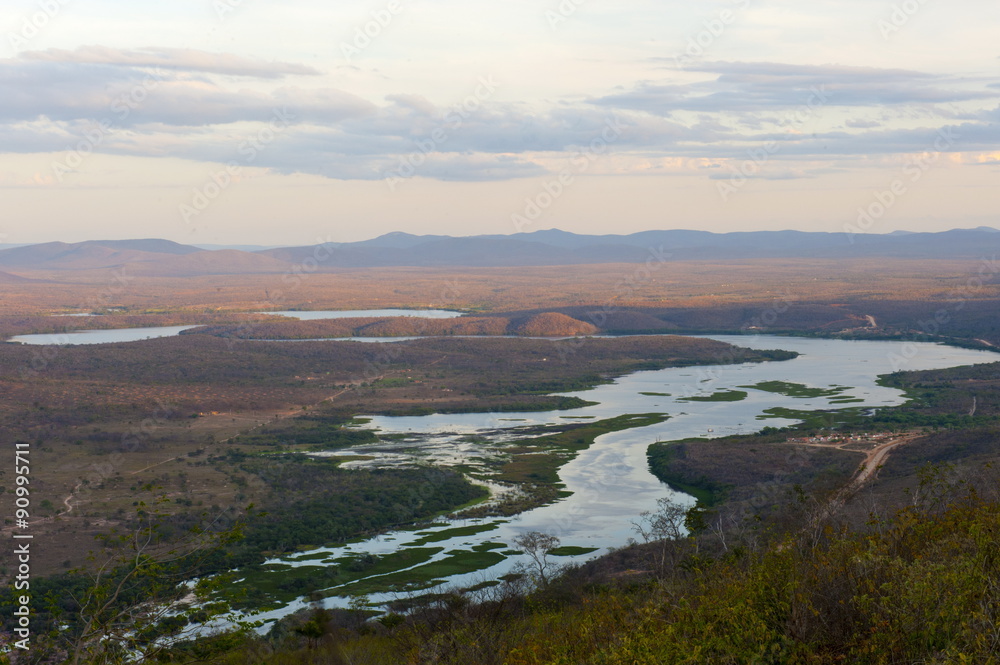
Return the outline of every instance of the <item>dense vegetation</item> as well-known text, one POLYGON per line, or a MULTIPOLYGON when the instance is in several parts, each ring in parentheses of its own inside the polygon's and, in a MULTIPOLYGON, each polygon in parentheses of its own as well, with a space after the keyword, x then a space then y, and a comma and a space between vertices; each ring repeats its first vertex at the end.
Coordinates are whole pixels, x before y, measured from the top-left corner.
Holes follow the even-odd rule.
POLYGON ((547 584, 525 596, 517 580, 476 594, 453 593, 405 616, 391 614, 368 624, 363 613, 313 611, 264 638, 248 638, 214 662, 232 664, 363 663, 367 664, 542 665, 569 663, 604 665, 731 664, 760 663, 817 665, 835 664, 994 663, 1000 655, 1000 509, 995 485, 983 487, 989 493, 943 485, 927 476, 919 486, 921 499, 901 510, 868 512, 867 524, 854 528, 844 525, 837 514, 818 521, 803 502, 789 508, 789 515, 800 515, 795 530, 779 530, 774 524, 754 522, 724 536, 703 527, 710 514, 695 514, 696 536, 625 548, 547 584))
MULTIPOLYGON (((211 511, 184 512, 176 510, 177 499, 159 499, 159 514, 154 537, 167 546, 188 534, 203 531, 207 525, 240 523, 239 538, 229 538, 192 560, 184 555, 161 569, 163 579, 173 579, 175 583, 201 575, 221 573, 237 567, 253 568, 269 557, 305 548, 345 542, 350 538, 369 535, 396 525, 428 519, 487 496, 486 489, 470 484, 461 474, 437 469, 364 470, 346 471, 338 468, 335 462, 296 455, 252 456, 231 452, 224 461, 233 467, 235 482, 243 488, 261 486, 261 503, 238 513, 213 507, 211 511), (184 576, 175 580, 174 570, 184 570, 184 576)), ((33 581, 34 598, 49 598, 50 606, 40 606, 32 624, 36 634, 44 634, 55 625, 57 611, 63 613, 61 620, 70 633, 80 628, 75 618, 81 610, 81 600, 94 587, 93 576, 94 564, 78 570, 33 581)), ((12 627, 15 591, 7 585, 0 592, 0 609, 4 630, 12 627)), ((154 596, 143 596, 154 582, 148 579, 131 587, 119 600, 120 605, 139 602, 154 596)), ((114 532, 126 535, 142 531, 142 507, 138 517, 129 517, 114 532)), ((105 536, 94 560, 98 567, 114 560, 115 552, 105 536)), ((151 505, 158 488, 148 487, 136 497, 148 497, 151 505)), ((115 563, 125 570, 131 570, 129 559, 115 563)))
POLYGON ((770 506, 774 498, 799 485, 811 494, 823 495, 841 487, 850 479, 862 458, 859 454, 841 450, 799 446, 787 442, 788 436, 809 434, 809 430, 795 430, 746 436, 735 436, 709 440, 697 439, 652 444, 648 451, 651 471, 668 485, 698 498, 704 506, 712 506, 725 501, 738 501, 770 506))
POLYGON ((335 461, 296 456, 290 459, 271 459, 265 456, 245 457, 236 453, 229 457, 239 470, 255 476, 267 486, 268 496, 262 507, 267 513, 247 526, 243 549, 252 557, 343 542, 351 538, 380 531, 390 526, 409 523, 419 519, 432 517, 488 495, 484 488, 472 485, 458 473, 435 469, 407 469, 341 470, 335 461))
POLYGON ((378 441, 378 437, 371 430, 350 428, 345 426, 355 423, 352 419, 314 409, 295 418, 281 420, 262 426, 233 438, 231 443, 258 448, 271 449, 276 451, 299 447, 314 450, 334 450, 361 444, 378 441))

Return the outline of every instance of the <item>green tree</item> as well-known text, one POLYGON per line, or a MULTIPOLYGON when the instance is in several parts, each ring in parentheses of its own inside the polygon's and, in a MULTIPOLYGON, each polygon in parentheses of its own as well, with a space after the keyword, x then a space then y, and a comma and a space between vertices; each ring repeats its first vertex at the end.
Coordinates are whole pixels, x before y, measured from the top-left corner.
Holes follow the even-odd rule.
POLYGON ((82 591, 72 596, 77 610, 68 612, 52 603, 52 611, 62 629, 55 636, 55 648, 69 655, 67 662, 73 665, 100 665, 150 660, 166 656, 175 645, 198 636, 204 626, 224 620, 237 632, 249 630, 253 625, 234 616, 229 601, 215 597, 226 581, 226 576, 201 576, 204 572, 206 563, 227 546, 242 537, 242 523, 223 513, 213 516, 203 515, 201 521, 177 533, 163 507, 169 500, 161 497, 149 505, 140 501, 132 527, 99 537, 106 549, 102 563, 91 568, 74 571, 88 577, 82 591))

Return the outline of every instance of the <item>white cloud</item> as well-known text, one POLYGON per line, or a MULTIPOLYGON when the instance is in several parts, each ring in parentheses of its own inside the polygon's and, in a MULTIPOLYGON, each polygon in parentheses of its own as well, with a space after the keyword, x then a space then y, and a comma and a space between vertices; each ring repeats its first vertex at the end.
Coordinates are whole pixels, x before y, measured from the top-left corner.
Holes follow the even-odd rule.
POLYGON ((293 75, 314 76, 322 74, 317 69, 301 64, 281 62, 267 62, 226 53, 213 53, 192 49, 153 47, 137 49, 118 49, 104 46, 92 45, 79 47, 73 50, 59 49, 50 49, 42 51, 27 51, 20 54, 19 58, 42 62, 77 63, 160 69, 209 73, 269 79, 293 75))
POLYGON ((191 126, 200 126, 247 121, 267 122, 275 108, 293 107, 301 117, 318 122, 337 122, 346 118, 367 113, 374 108, 372 104, 352 94, 337 89, 284 86, 271 90, 240 88, 203 76, 193 76, 174 71, 162 71, 118 65, 66 62, 2 60, 0 64, 0 97, 6 101, 0 108, 0 121, 17 122, 47 118, 54 121, 107 120, 119 126, 135 126, 142 123, 161 123, 191 126))
MULTIPOLYGON (((526 179, 550 177, 599 136, 610 118, 624 125, 622 133, 587 173, 595 185, 575 189, 581 216, 603 208, 592 196, 609 194, 630 175, 685 182, 679 200, 699 190, 714 197, 717 175, 770 142, 780 147, 741 196, 745 200, 791 182, 832 188, 933 147, 938 130, 954 131, 960 137, 947 150, 994 155, 1000 153, 1000 96, 994 35, 1000 22, 1000 4, 971 0, 963 13, 945 4, 928 3, 887 41, 876 28, 892 7, 867 0, 754 0, 583 2, 552 30, 545 11, 558 10, 559 1, 487 3, 483 0, 403 0, 404 8, 350 64, 339 50, 379 7, 297 0, 276 4, 244 2, 220 19, 209 2, 186 0, 140 7, 110 0, 68 4, 16 57, 0 60, 0 152, 9 170, 4 183, 37 183, 33 157, 73 150, 102 121, 112 128, 93 150, 110 160, 154 161, 183 180, 193 164, 210 171, 222 162, 246 160, 239 147, 264 131, 278 109, 296 116, 251 161, 280 193, 282 181, 348 183, 344 191, 388 192, 378 181, 407 161, 421 162, 406 191, 432 191, 427 206, 461 188, 495 185, 513 191, 526 179), (733 21, 697 57, 678 70, 675 59, 724 8, 737 11, 733 21), (467 104, 483 77, 497 79, 496 90, 467 104), (828 97, 816 110, 796 115, 819 87, 828 97)), ((671 205, 643 182, 636 185, 635 211, 671 205)), ((119 181, 99 171, 97 156, 80 166, 92 183, 119 181)), ((695 221, 719 203, 712 199, 683 209, 695 221)), ((716 218, 734 219, 743 211, 738 204, 716 218)), ((777 194, 758 209, 785 206, 777 194)), ((444 206, 427 217, 463 214, 444 206)), ((350 199, 362 211, 372 201, 350 199)), ((992 166, 975 172, 996 176, 992 166)))

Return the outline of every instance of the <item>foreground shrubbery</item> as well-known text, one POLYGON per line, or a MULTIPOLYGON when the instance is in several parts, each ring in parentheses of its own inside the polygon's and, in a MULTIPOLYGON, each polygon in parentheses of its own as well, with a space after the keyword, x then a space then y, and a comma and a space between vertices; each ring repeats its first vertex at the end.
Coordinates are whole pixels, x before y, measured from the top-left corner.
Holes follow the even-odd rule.
POLYGON ((661 544, 638 545, 611 555, 622 567, 643 564, 644 574, 598 573, 592 563, 525 597, 514 583, 490 589, 478 604, 461 595, 450 595, 404 618, 398 616, 361 624, 358 612, 316 613, 272 639, 253 638, 217 663, 321 663, 380 664, 420 663, 509 665, 575 664, 626 665, 680 663, 796 663, 811 664, 996 663, 1000 654, 1000 504, 971 492, 959 500, 927 501, 927 490, 915 505, 855 529, 803 520, 804 528, 756 548, 706 535, 670 543, 671 557, 661 558, 661 544))

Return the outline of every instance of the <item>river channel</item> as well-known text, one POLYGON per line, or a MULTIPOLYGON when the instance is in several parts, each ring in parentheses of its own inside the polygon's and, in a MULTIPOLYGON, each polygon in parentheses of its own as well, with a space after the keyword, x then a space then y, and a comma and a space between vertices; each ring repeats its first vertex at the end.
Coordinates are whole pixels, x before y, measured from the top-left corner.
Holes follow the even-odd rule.
MULTIPOLYGON (((900 370, 928 370, 999 361, 999 354, 934 344, 760 336, 709 336, 713 339, 755 349, 781 349, 798 352, 800 357, 787 361, 641 371, 587 391, 568 393, 597 404, 572 410, 537 413, 439 414, 415 417, 373 417, 366 425, 387 440, 332 453, 371 457, 354 465, 460 464, 473 467, 502 452, 502 443, 517 438, 519 428, 536 425, 591 421, 631 414, 661 413, 670 416, 664 423, 605 434, 560 470, 560 479, 571 495, 557 502, 508 518, 443 520, 420 530, 402 530, 340 547, 318 549, 272 560, 243 583, 258 584, 262 574, 281 576, 308 566, 318 577, 326 566, 346 566, 359 557, 373 556, 386 563, 409 551, 408 565, 396 568, 383 566, 371 575, 327 590, 326 606, 346 606, 352 597, 362 594, 374 606, 411 594, 470 586, 497 579, 527 559, 513 549, 513 539, 526 532, 539 531, 557 536, 576 553, 557 560, 562 563, 581 562, 627 543, 635 534, 631 523, 643 511, 655 509, 657 500, 665 496, 692 505, 693 498, 673 492, 650 473, 645 452, 651 443, 693 437, 709 438, 757 431, 766 426, 783 427, 796 421, 766 413, 776 407, 801 411, 880 408, 898 405, 906 401, 901 391, 877 385, 877 376, 900 370), (788 391, 784 394, 752 387, 767 382, 783 382, 817 390, 788 391), (712 399, 728 393, 729 402, 712 399)), ((270 622, 308 605, 303 597, 254 618, 270 622)))

